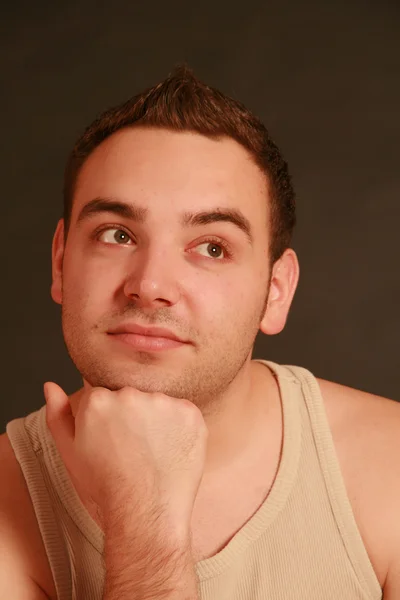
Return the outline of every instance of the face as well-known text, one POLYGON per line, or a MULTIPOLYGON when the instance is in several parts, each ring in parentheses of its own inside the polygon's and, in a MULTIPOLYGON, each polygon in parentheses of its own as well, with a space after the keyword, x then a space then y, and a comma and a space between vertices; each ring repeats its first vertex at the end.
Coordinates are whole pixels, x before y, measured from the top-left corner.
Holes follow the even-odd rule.
POLYGON ((61 304, 63 331, 69 354, 86 382, 113 390, 129 385, 146 392, 162 392, 174 397, 189 399, 201 407, 219 397, 249 362, 255 339, 265 312, 270 279, 268 248, 268 193, 266 179, 242 146, 230 139, 214 141, 195 133, 136 128, 118 132, 103 142, 87 159, 78 178, 69 231, 65 247, 62 242, 62 221, 60 221, 53 245, 53 299, 61 304), (187 343, 161 351, 139 350, 109 332, 127 322, 168 328, 187 343), (183 225, 183 213, 238 211, 251 230, 252 244, 244 230, 228 220, 183 225), (114 206, 102 206, 80 218, 81 212, 93 199, 113 200, 114 206))

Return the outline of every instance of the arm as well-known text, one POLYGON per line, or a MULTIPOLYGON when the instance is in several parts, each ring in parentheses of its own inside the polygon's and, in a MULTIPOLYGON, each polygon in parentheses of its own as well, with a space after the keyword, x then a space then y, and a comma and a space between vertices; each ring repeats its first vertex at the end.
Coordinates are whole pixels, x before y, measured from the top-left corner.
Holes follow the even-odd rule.
MULTIPOLYGON (((398 434, 394 438, 390 439, 389 451, 386 463, 382 468, 387 476, 387 480, 383 487, 389 500, 388 502, 389 506, 384 506, 382 509, 387 516, 386 542, 386 548, 388 549, 389 561, 386 579, 383 588, 383 596, 384 600, 397 600, 400 596, 400 518, 399 514, 400 498, 400 469, 398 465, 398 458, 400 450, 400 442, 398 434)), ((400 404, 398 408, 399 415, 397 425, 398 431, 400 427, 400 404)))
POLYGON ((168 524, 157 509, 153 511, 153 515, 147 514, 133 520, 126 510, 122 510, 118 516, 116 512, 104 523, 105 537, 104 558, 106 575, 103 600, 198 600, 199 596, 195 571, 190 546, 190 535, 180 535, 172 524, 168 524), (138 526, 138 522, 146 526, 138 526))
POLYGON ((388 414, 387 425, 383 430, 384 450, 381 461, 377 469, 380 475, 380 485, 384 495, 384 499, 381 503, 380 509, 385 518, 383 529, 385 543, 385 551, 388 557, 388 567, 383 589, 383 600, 397 600, 400 596, 400 517, 399 513, 400 501, 400 468, 399 464, 400 442, 400 403, 390 404, 392 410, 388 414))
POLYGON ((43 569, 40 569, 40 557, 41 539, 33 509, 24 481, 23 476, 6 434, 1 434, 0 439, 0 479, 2 483, 0 487, 0 599, 37 600, 50 600, 52 590, 45 591, 33 577, 40 574, 43 583, 43 569))
MULTIPOLYGON (((395 563, 391 568, 388 573, 383 590, 383 600, 397 600, 400 596, 400 558, 395 563)), ((400 556, 400 546, 398 550, 400 556)))
POLYGON ((20 600, 50 600, 49 596, 47 596, 39 585, 34 582, 31 578, 18 568, 18 565, 15 565, 12 559, 6 560, 2 557, 0 568, 0 597, 5 599, 8 598, 12 598, 20 600))
POLYGON ((99 519, 105 538, 104 548, 105 586, 103 600, 195 600, 199 598, 193 560, 191 554, 191 523, 194 504, 203 473, 207 448, 208 430, 200 410, 188 400, 174 398, 161 393, 147 394, 128 386, 115 392, 102 388, 92 388, 81 396, 75 418, 72 413, 68 398, 62 388, 53 383, 45 385, 47 423, 68 471, 85 488, 85 493, 97 507, 99 519))

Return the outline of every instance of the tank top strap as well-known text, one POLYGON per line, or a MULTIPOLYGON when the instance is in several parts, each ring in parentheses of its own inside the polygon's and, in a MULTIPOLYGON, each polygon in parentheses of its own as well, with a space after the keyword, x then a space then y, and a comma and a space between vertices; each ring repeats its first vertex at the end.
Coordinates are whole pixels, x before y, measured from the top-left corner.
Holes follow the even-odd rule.
POLYGON ((374 570, 359 530, 348 495, 334 443, 320 387, 315 376, 306 368, 292 365, 284 367, 294 375, 300 382, 315 442, 321 469, 336 522, 349 558, 358 577, 364 588, 370 592, 373 597, 380 597, 382 592, 381 586, 374 570))

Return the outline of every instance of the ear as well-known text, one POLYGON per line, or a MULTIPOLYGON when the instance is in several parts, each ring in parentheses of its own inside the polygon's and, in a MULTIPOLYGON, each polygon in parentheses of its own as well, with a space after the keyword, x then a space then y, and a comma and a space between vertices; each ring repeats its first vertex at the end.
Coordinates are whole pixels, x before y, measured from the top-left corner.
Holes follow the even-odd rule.
POLYGON ((54 234, 52 245, 52 275, 51 296, 54 301, 59 304, 62 304, 62 270, 64 251, 64 222, 62 218, 58 222, 56 230, 54 234))
POLYGON ((290 248, 285 250, 281 257, 274 263, 271 276, 269 294, 266 308, 260 326, 261 331, 265 334, 272 335, 280 333, 284 328, 292 301, 296 290, 299 278, 299 265, 297 256, 293 249, 290 248))

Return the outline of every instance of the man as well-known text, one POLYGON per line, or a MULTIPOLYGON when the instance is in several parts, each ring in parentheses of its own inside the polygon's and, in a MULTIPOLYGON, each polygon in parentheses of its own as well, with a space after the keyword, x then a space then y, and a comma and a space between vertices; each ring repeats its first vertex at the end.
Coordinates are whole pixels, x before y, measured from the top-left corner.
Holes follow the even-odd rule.
POLYGON ((242 105, 198 81, 187 67, 179 67, 163 82, 99 117, 76 143, 65 172, 64 215, 57 225, 52 247, 52 298, 62 306, 63 333, 68 351, 83 379, 83 387, 69 397, 54 381, 45 384, 45 402, 39 411, 9 423, 1 441, 0 597, 36 600, 45 598, 162 599, 362 599, 400 599, 400 479, 397 458, 399 451, 400 406, 396 402, 313 377, 307 369, 251 359, 257 331, 271 336, 283 330, 299 278, 298 260, 289 243, 295 222, 294 196, 285 162, 261 122, 242 105))

